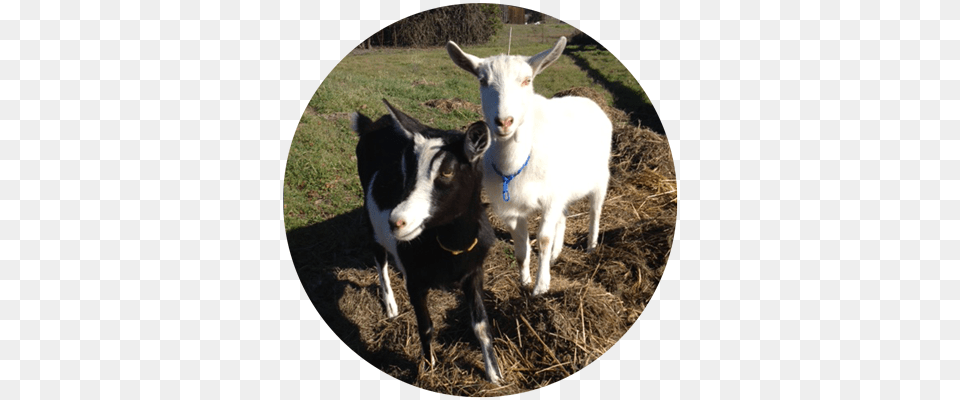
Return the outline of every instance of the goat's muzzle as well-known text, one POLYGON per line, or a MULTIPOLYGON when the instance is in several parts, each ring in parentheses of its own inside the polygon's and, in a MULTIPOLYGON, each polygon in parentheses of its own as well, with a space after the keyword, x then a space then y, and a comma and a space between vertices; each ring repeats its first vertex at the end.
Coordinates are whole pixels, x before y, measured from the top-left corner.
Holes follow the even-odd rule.
POLYGON ((499 117, 494 120, 496 126, 495 128, 491 127, 491 132, 498 138, 506 138, 512 135, 516 130, 518 126, 515 122, 514 117, 500 118, 499 117))

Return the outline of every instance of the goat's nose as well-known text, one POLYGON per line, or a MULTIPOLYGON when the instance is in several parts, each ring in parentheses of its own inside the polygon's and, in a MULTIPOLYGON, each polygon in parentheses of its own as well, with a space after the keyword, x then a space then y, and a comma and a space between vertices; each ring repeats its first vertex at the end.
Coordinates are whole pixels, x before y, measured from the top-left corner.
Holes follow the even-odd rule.
POLYGON ((512 124, 514 119, 512 118, 514 117, 507 117, 506 119, 498 118, 495 121, 498 127, 499 126, 505 128, 509 128, 512 124))
POLYGON ((407 222, 403 219, 399 219, 394 222, 396 228, 401 228, 405 227, 406 223, 407 222))

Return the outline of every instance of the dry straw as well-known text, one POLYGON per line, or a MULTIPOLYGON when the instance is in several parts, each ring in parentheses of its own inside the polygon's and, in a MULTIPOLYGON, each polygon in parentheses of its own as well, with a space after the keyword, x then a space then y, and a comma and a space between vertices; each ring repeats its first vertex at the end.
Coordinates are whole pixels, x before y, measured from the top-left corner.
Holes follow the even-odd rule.
MULTIPOLYGON (((621 110, 604 107, 614 124, 610 185, 601 220, 601 244, 593 254, 585 253, 588 224, 587 201, 579 201, 570 208, 563 253, 554 264, 551 291, 535 299, 519 286, 519 272, 512 254, 510 236, 495 217, 491 217, 500 239, 485 262, 486 303, 506 384, 499 388, 485 381, 478 343, 470 329, 470 318, 458 292, 431 291, 430 310, 435 322, 437 366, 430 368, 421 362, 416 323, 401 277, 394 271, 392 276, 401 314, 394 320, 386 320, 378 293, 378 281, 359 209, 313 227, 288 233, 295 262, 308 294, 330 327, 360 356, 394 377, 430 390, 459 396, 498 396, 535 389, 563 379, 592 362, 614 345, 642 313, 660 281, 672 243, 677 210, 675 172, 667 138, 650 130, 631 125, 629 116, 621 110), (322 246, 309 246, 319 240, 327 240, 322 246)), ((607 104, 593 89, 576 88, 556 94, 590 97, 600 104, 607 104)), ((452 108, 473 108, 457 98, 452 108)), ((531 219, 531 232, 535 232, 539 220, 531 219)))

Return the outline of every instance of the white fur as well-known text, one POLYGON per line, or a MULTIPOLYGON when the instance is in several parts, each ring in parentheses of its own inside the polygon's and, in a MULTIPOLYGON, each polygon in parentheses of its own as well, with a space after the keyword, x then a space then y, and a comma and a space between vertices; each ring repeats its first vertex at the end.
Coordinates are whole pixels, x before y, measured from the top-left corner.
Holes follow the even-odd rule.
POLYGON ((385 259, 383 265, 377 265, 377 271, 379 275, 381 287, 381 293, 385 306, 387 316, 392 319, 398 315, 398 308, 389 278, 388 259, 385 259))
MULTIPOLYGON (((488 334, 488 328, 485 321, 481 321, 474 323, 473 328, 475 335, 481 343, 481 347, 492 351, 492 343, 491 338, 488 334)), ((495 360, 485 352, 482 354, 482 359, 489 378, 491 382, 499 386, 503 379, 501 375, 496 373, 499 369, 494 367, 495 360)))
MULTIPOLYGON (((378 172, 375 172, 371 178, 367 191, 367 210, 374 232, 374 238, 394 259, 401 274, 405 275, 405 271, 397 254, 397 240, 390 231, 389 222, 389 217, 392 210, 381 210, 372 196, 374 183, 376 180, 378 172)), ((387 316, 392 319, 398 315, 398 308, 390 282, 388 270, 389 256, 385 261, 383 265, 378 265, 377 271, 379 275, 381 286, 381 293, 386 309, 387 316)))
POLYGON ((446 47, 455 64, 476 75, 481 82, 481 96, 484 116, 495 140, 485 154, 484 187, 492 202, 494 212, 510 228, 515 247, 515 254, 521 269, 521 280, 524 285, 530 285, 529 259, 530 248, 527 229, 527 217, 536 210, 544 211, 539 235, 539 272, 532 294, 539 295, 549 290, 551 262, 558 257, 562 248, 565 228, 565 209, 572 202, 585 197, 591 200, 591 222, 588 245, 588 252, 596 248, 599 231, 599 220, 609 178, 608 166, 612 134, 612 124, 601 108, 591 100, 580 97, 545 98, 533 91, 533 78, 559 57, 566 40, 562 37, 553 48, 531 57, 498 55, 482 59, 465 53, 451 41, 446 47), (504 174, 515 174, 525 162, 529 154, 530 162, 509 185, 510 202, 504 202, 501 196, 503 179, 493 170, 494 165, 504 174), (513 125, 504 129, 496 125, 496 118, 514 117, 513 125), (526 87, 521 84, 527 78, 532 80, 526 87))
POLYGON ((434 183, 440 164, 440 159, 434 160, 434 156, 442 144, 442 140, 437 138, 429 139, 425 138, 421 135, 413 135, 414 143, 414 151, 417 155, 417 176, 413 190, 407 198, 393 209, 390 216, 391 221, 405 220, 405 226, 395 231, 395 237, 402 241, 408 241, 417 237, 423 229, 423 223, 431 215, 433 206, 432 197, 434 183))

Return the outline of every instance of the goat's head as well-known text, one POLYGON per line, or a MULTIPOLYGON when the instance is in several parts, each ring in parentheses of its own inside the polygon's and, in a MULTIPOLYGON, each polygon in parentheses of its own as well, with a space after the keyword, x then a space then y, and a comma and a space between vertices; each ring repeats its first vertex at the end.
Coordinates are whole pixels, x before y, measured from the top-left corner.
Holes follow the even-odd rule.
MULTIPOLYGON (((392 179, 399 180, 397 187, 402 189, 393 197, 396 203, 379 205, 384 209, 392 208, 389 215, 390 232, 400 241, 408 241, 417 237, 424 229, 445 224, 468 211, 472 205, 478 206, 482 176, 481 159, 490 143, 489 131, 483 121, 478 121, 469 126, 466 132, 438 130, 424 125, 412 117, 403 113, 384 100, 391 122, 392 133, 405 138, 403 148, 389 151, 401 151, 398 168, 390 171, 378 171, 378 179, 392 179)), ((355 121, 367 118, 359 115, 354 118, 354 125, 360 125, 355 121)))
POLYGON ((479 79, 483 112, 490 131, 496 133, 495 139, 501 140, 510 138, 524 122, 533 93, 533 79, 548 66, 558 59, 566 44, 566 37, 560 37, 553 48, 530 57, 501 55, 482 58, 464 52, 453 42, 448 42, 446 48, 449 55, 456 65, 471 73, 479 79))

